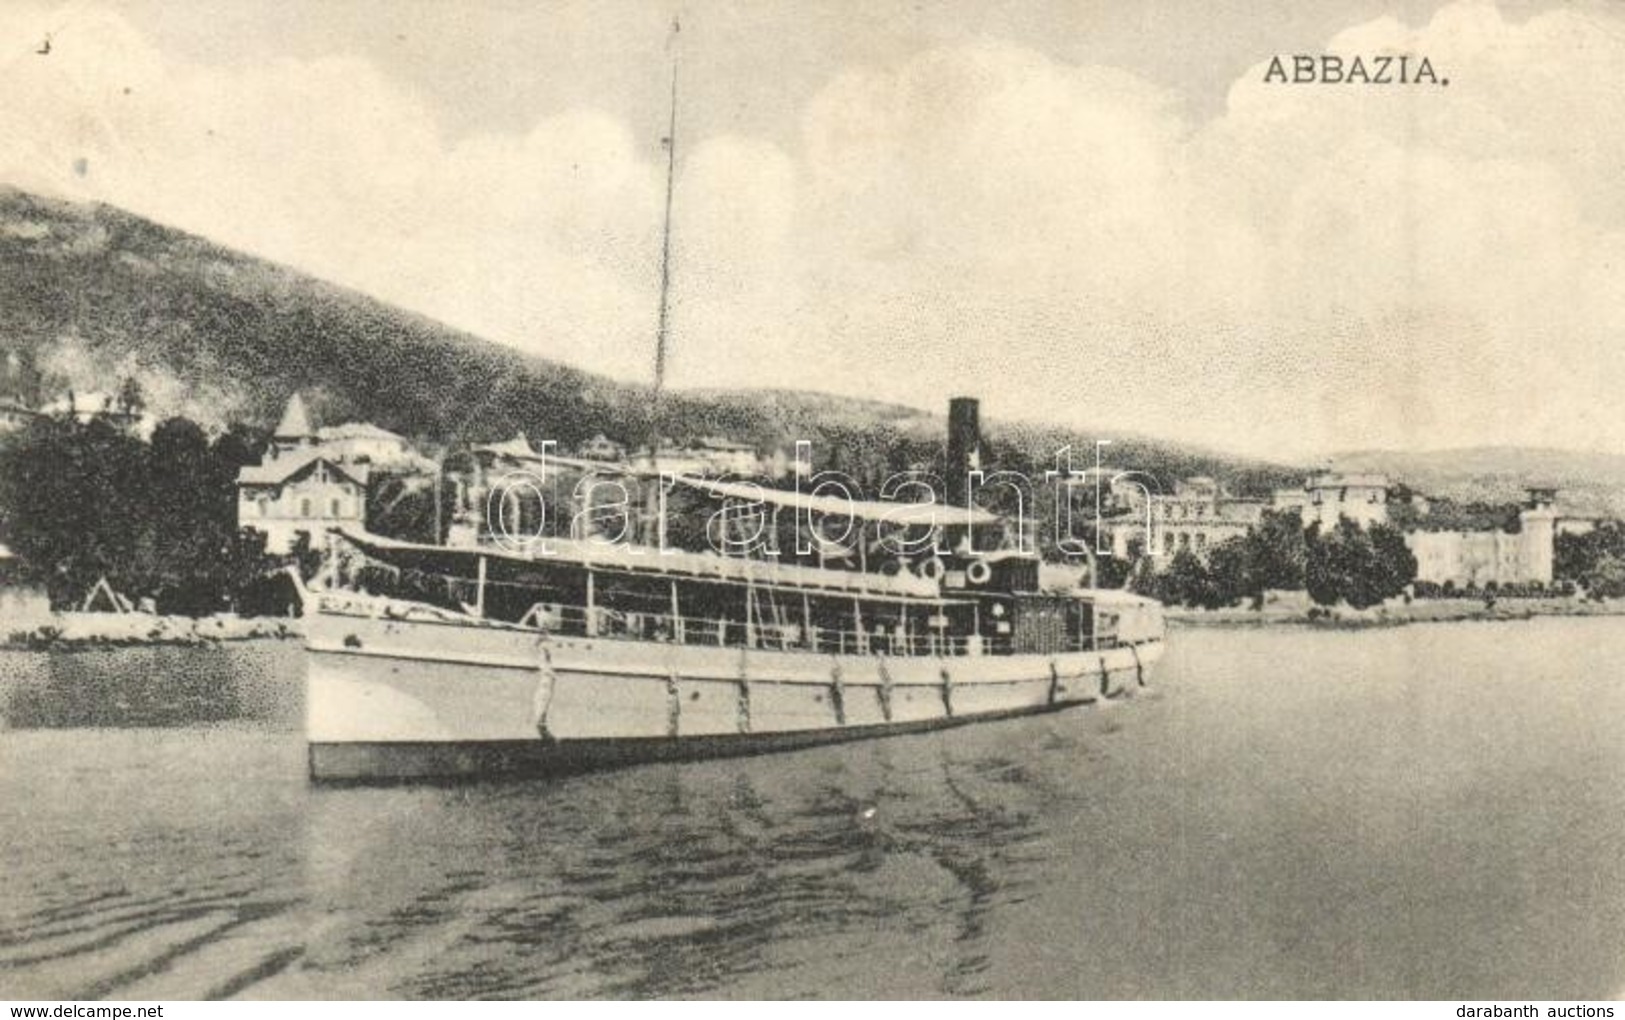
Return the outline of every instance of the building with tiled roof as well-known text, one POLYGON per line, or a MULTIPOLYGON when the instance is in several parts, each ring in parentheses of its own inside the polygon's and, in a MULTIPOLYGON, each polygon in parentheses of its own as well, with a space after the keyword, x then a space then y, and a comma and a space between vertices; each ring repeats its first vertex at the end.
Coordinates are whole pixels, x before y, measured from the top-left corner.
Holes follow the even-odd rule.
POLYGON ((344 460, 322 446, 301 397, 293 394, 260 464, 242 467, 237 477, 239 526, 265 533, 267 552, 284 555, 293 549, 302 533, 317 547, 330 529, 348 527, 360 530, 364 525, 368 467, 344 460))
POLYGON ((1300 512, 1306 527, 1318 522, 1324 531, 1336 527, 1340 520, 1347 519, 1362 527, 1388 522, 1388 502, 1389 479, 1384 475, 1371 473, 1353 474, 1325 471, 1308 478, 1301 488, 1275 490, 1272 500, 1273 508, 1300 512))
POLYGON ((316 430, 318 444, 328 454, 341 462, 367 464, 380 468, 405 469, 423 471, 433 470, 433 463, 418 453, 406 438, 371 423, 363 422, 349 422, 335 426, 323 426, 316 430))

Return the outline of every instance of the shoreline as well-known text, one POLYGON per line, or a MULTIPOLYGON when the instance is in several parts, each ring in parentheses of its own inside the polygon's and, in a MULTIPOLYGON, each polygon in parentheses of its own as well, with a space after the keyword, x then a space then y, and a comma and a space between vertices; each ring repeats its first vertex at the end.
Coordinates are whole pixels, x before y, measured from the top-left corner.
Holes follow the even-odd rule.
POLYGON ((21 626, 0 634, 0 650, 42 651, 155 646, 201 647, 260 640, 285 640, 301 636, 301 620, 284 617, 241 617, 226 615, 200 617, 168 616, 139 613, 103 613, 63 612, 36 615, 20 622, 21 626))
MULTIPOLYGON (((1272 603, 1259 610, 1241 606, 1214 610, 1167 606, 1166 619, 1172 627, 1223 627, 1242 628, 1276 626, 1357 629, 1427 623, 1524 620, 1542 617, 1625 616, 1625 601, 1590 602, 1572 598, 1500 599, 1490 608, 1480 599, 1434 599, 1393 602, 1365 610, 1305 606, 1297 601, 1272 603)), ((238 642, 297 639, 303 634, 299 618, 215 616, 197 618, 136 613, 94 613, 66 612, 36 615, 17 628, 0 634, 0 650, 42 651, 155 646, 203 647, 238 642)))
POLYGON ((1491 608, 1481 599, 1416 599, 1409 603, 1394 601, 1364 610, 1355 610, 1343 605, 1332 607, 1309 607, 1298 603, 1269 605, 1260 610, 1239 607, 1214 610, 1168 607, 1165 612, 1169 623, 1176 626, 1217 627, 1299 626, 1338 629, 1357 629, 1427 623, 1527 620, 1538 617, 1625 616, 1625 601, 1591 602, 1569 597, 1499 598, 1491 608))

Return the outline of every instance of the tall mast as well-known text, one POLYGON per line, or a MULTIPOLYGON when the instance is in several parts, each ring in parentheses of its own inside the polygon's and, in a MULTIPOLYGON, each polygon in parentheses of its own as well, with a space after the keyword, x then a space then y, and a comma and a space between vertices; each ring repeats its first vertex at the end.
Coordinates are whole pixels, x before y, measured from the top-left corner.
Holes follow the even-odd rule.
POLYGON ((674 16, 667 46, 672 55, 668 132, 664 140, 667 156, 660 272, 660 284, 649 441, 650 465, 656 476, 654 488, 648 496, 648 516, 652 518, 655 544, 664 548, 664 521, 660 509, 659 492, 661 412, 666 368, 669 315, 670 266, 673 200, 675 184, 675 164, 677 148, 677 59, 675 44, 680 28, 679 20, 674 16))
MULTIPOLYGON (((668 132, 664 140, 667 156, 660 272, 660 282, 651 419, 650 445, 652 466, 657 470, 660 438, 660 413, 666 369, 669 319, 670 264, 673 203, 677 146, 677 58, 674 49, 672 57, 668 132)), ((675 17, 668 45, 673 45, 680 26, 675 17)))
POLYGON ((664 384, 669 311, 670 255, 675 160, 677 147, 676 123, 677 105, 677 70, 675 56, 672 66, 669 123, 666 144, 668 161, 664 201, 664 219, 662 241, 660 286, 654 385, 655 398, 658 403, 664 384))

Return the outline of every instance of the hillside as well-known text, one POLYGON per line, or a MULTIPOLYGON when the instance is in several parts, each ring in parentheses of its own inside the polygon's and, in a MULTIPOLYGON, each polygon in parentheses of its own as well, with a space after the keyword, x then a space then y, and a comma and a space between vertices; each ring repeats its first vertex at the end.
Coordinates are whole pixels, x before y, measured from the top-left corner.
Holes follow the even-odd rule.
POLYGON ((55 202, 12 190, 0 192, 0 340, 8 351, 32 351, 49 377, 86 389, 112 390, 123 375, 138 377, 154 414, 183 413, 216 426, 229 419, 268 424, 294 388, 306 390, 320 419, 364 418, 412 436, 488 438, 520 427, 573 442, 601 417, 627 418, 641 405, 625 388, 561 365, 533 359, 356 294, 105 206, 55 202))
POLYGON ((1465 502, 1508 502, 1522 499, 1526 486, 1554 486, 1560 490, 1559 505, 1570 511, 1625 516, 1625 455, 1607 453, 1512 447, 1485 447, 1432 451, 1353 451, 1335 454, 1331 459, 1339 470, 1383 472, 1424 493, 1465 502))
MULTIPOLYGON (((520 353, 367 297, 104 205, 78 205, 0 187, 0 356, 44 372, 44 391, 115 391, 125 378, 136 378, 151 414, 181 414, 217 428, 233 421, 269 426, 292 391, 303 390, 320 421, 367 420, 427 443, 506 438, 518 430, 569 445, 600 431, 626 443, 640 442, 651 429, 649 390, 520 353)), ((808 438, 821 462, 868 474, 928 458, 942 446, 943 416, 868 400, 808 392, 774 391, 685 391, 669 394, 662 406, 663 432, 677 437, 718 433, 768 447, 808 438)), ((1094 437, 1113 438, 1112 465, 1145 471, 1165 482, 1186 474, 1211 474, 1254 493, 1296 478, 1299 471, 1103 430, 1088 432, 989 422, 987 433, 1003 452, 1048 467, 1052 451, 1070 442, 1079 452, 1077 467, 1089 464, 1094 437)))

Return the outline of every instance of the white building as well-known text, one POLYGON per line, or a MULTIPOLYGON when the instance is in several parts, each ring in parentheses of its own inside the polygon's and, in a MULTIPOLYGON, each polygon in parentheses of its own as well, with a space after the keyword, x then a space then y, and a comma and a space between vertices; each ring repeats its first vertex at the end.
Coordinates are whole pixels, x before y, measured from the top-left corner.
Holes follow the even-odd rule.
POLYGON ((1276 490, 1272 499, 1273 509, 1298 510, 1306 527, 1319 522, 1323 531, 1335 527, 1341 519, 1348 519, 1362 527, 1388 522, 1388 478, 1380 474, 1350 474, 1324 472, 1307 479, 1302 488, 1276 490))
POLYGON ((1153 554, 1153 564, 1164 569, 1175 554, 1185 550, 1204 558, 1213 547, 1245 534, 1259 525, 1265 507, 1262 501, 1227 497, 1214 479, 1199 475, 1176 483, 1174 493, 1141 495, 1138 486, 1114 487, 1115 502, 1128 507, 1131 513, 1108 524, 1114 558, 1131 559, 1136 547, 1153 554))
POLYGON ((328 530, 340 527, 363 528, 365 519, 365 503, 368 469, 364 464, 342 461, 318 444, 318 435, 312 427, 303 402, 297 393, 291 398, 260 465, 242 467, 238 476, 238 525, 265 533, 267 552, 280 555, 291 551, 302 533, 317 547, 328 530))
POLYGON ((623 445, 610 439, 601 432, 580 444, 575 454, 582 459, 609 462, 620 462, 626 460, 626 450, 623 445))
POLYGON ((1517 533, 1495 530, 1473 531, 1410 531, 1404 539, 1418 561, 1417 580, 1439 584, 1449 582, 1455 587, 1535 583, 1550 585, 1554 577, 1554 551, 1559 515, 1554 507, 1555 489, 1531 489, 1529 503, 1519 514, 1520 529, 1517 533))
POLYGON ((674 446, 663 443, 656 459, 645 446, 631 454, 630 465, 639 470, 658 470, 666 473, 681 475, 750 477, 773 470, 771 465, 765 465, 753 445, 715 437, 705 437, 674 446))
POLYGON ((113 395, 103 392, 89 392, 77 393, 70 391, 40 407, 38 415, 56 418, 71 417, 82 425, 98 418, 141 438, 150 438, 158 422, 152 415, 125 407, 113 395))
POLYGON ((350 422, 335 426, 325 426, 316 430, 317 442, 325 455, 339 462, 353 464, 369 464, 376 468, 386 468, 398 470, 434 471, 434 463, 418 453, 405 438, 371 423, 350 422))
POLYGON ((18 431, 26 428, 41 415, 18 401, 0 399, 0 434, 18 431))

